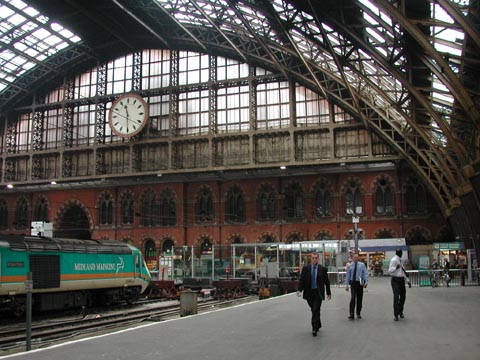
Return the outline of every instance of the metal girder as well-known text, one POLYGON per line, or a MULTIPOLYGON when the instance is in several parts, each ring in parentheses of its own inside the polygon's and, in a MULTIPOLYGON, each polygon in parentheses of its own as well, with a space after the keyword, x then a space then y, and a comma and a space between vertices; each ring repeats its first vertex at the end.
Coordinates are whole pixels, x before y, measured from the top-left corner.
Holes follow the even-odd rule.
POLYGON ((470 96, 461 83, 459 78, 451 69, 442 54, 435 50, 431 44, 429 39, 425 37, 425 36, 410 19, 406 18, 403 13, 388 0, 375 0, 376 4, 387 13, 394 17, 401 25, 422 47, 429 56, 428 58, 424 57, 425 60, 429 63, 432 68, 436 68, 438 73, 444 74, 444 85, 449 89, 452 94, 462 106, 470 120, 478 127, 480 127, 480 111, 475 105, 470 96))
POLYGON ((120 1, 114 0, 110 0, 112 1, 123 11, 137 22, 150 33, 160 41, 163 45, 167 46, 167 48, 172 46, 163 38, 163 37, 158 34, 158 32, 153 29, 129 9, 119 2, 120 1))
POLYGON ((455 20, 455 22, 459 24, 465 32, 472 40, 480 51, 480 34, 470 20, 462 14, 459 8, 459 5, 450 0, 436 0, 436 2, 442 6, 447 13, 455 20))
POLYGON ((262 38, 259 37, 250 25, 243 14, 236 8, 237 2, 232 0, 227 0, 228 4, 230 5, 232 9, 238 17, 242 22, 245 27, 249 32, 262 47, 264 51, 268 54, 269 58, 274 62, 283 75, 287 78, 287 74, 285 70, 269 47, 262 38))

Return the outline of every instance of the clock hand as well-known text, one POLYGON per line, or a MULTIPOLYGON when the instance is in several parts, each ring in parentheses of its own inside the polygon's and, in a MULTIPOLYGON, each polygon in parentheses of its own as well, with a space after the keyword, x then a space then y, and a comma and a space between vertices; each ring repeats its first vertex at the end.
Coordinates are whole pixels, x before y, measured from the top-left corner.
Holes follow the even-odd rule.
POLYGON ((129 115, 128 108, 125 104, 124 108, 126 112, 126 122, 127 134, 129 131, 129 115))

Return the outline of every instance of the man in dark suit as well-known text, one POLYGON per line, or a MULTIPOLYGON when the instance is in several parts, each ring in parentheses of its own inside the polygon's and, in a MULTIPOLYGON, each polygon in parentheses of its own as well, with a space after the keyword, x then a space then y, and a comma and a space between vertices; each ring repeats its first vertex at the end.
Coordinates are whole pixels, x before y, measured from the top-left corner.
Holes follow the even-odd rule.
POLYGON ((331 298, 330 284, 326 267, 318 264, 319 256, 317 253, 311 253, 311 263, 303 267, 301 273, 298 288, 298 296, 303 290, 303 298, 307 301, 312 313, 311 321, 312 329, 312 335, 317 336, 318 331, 322 326, 320 318, 320 311, 322 302, 325 298, 325 291, 329 301, 331 298))

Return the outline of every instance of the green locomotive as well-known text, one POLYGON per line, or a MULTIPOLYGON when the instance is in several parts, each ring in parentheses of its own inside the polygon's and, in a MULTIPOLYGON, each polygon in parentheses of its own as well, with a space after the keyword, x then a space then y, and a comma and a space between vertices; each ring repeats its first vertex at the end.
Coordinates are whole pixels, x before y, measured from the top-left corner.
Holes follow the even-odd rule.
POLYGON ((10 235, 0 235, 0 310, 8 310, 18 314, 24 313, 26 301, 26 283, 29 273, 31 273, 32 285, 33 311, 42 311, 91 306, 96 304, 105 305, 120 301, 135 302, 147 287, 151 278, 141 253, 138 249, 128 244, 111 240, 82 240, 10 235))

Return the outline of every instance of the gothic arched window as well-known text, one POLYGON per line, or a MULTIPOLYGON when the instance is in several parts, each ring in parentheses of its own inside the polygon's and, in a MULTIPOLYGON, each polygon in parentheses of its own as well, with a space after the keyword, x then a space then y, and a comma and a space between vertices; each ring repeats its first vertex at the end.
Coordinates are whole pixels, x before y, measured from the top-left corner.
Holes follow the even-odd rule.
POLYGON ((333 206, 332 195, 325 182, 320 182, 315 190, 314 198, 315 214, 316 217, 321 217, 332 216, 333 212, 333 206))
POLYGON ((28 204, 27 200, 23 197, 17 201, 15 209, 15 219, 14 224, 16 229, 22 229, 29 228, 28 213, 29 213, 28 208, 28 204))
POLYGON ((345 207, 347 215, 355 215, 353 214, 359 215, 363 213, 363 199, 362 194, 360 190, 360 184, 353 180, 348 182, 348 187, 345 193, 345 207))
POLYGON ((120 212, 121 210, 121 223, 124 225, 132 225, 134 222, 134 207, 133 196, 131 192, 127 192, 123 194, 121 201, 120 208, 121 206, 120 212))
POLYGON ((140 222, 142 226, 154 226, 158 225, 159 221, 159 213, 160 213, 159 209, 160 207, 155 195, 152 191, 148 191, 143 194, 142 201, 141 210, 142 208, 140 222))
POLYGON ((412 177, 407 181, 406 196, 406 209, 408 214, 424 214, 426 211, 426 194, 424 186, 416 177, 412 177))
POLYGON ((270 220, 274 220, 277 218, 276 211, 276 202, 274 190, 268 185, 263 184, 261 188, 257 198, 257 220, 262 221, 270 220))
POLYGON ((171 226, 176 224, 176 205, 175 194, 170 190, 166 190, 162 192, 161 198, 160 217, 160 226, 171 226))
POLYGON ((381 178, 378 182, 375 192, 375 205, 376 214, 381 215, 393 215, 393 200, 394 198, 392 190, 390 186, 385 178, 381 178))
POLYGON ((5 200, 1 199, 3 200, 0 200, 0 228, 2 229, 6 229, 8 226, 8 206, 5 200))
POLYGON ((304 195, 302 189, 298 183, 292 183, 286 188, 285 193, 285 204, 286 218, 290 220, 299 219, 304 219, 304 195))
POLYGON ((211 191, 207 188, 202 188, 199 192, 197 196, 196 207, 196 218, 197 222, 209 222, 213 221, 214 217, 214 213, 212 196, 211 191))
POLYGON ((34 216, 34 220, 32 221, 41 221, 45 222, 48 221, 48 206, 47 199, 43 197, 42 196, 37 202, 35 206, 34 216))
POLYGON ((225 221, 227 222, 234 223, 245 222, 246 218, 246 214, 245 201, 240 189, 236 186, 233 186, 228 192, 226 197, 225 212, 225 221))
POLYGON ((113 223, 113 211, 114 213, 113 204, 113 199, 112 199, 110 194, 103 194, 103 195, 99 202, 99 225, 112 225, 113 223))

